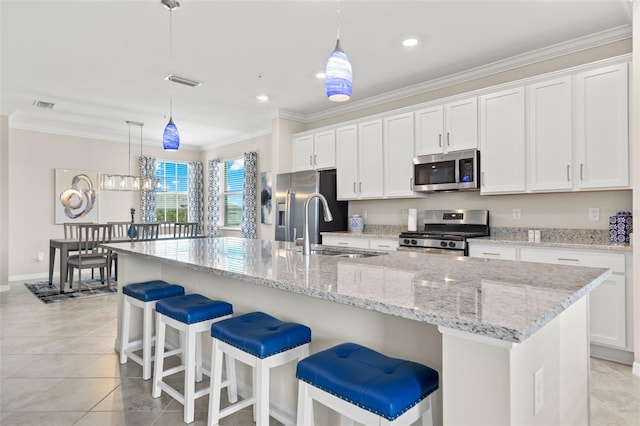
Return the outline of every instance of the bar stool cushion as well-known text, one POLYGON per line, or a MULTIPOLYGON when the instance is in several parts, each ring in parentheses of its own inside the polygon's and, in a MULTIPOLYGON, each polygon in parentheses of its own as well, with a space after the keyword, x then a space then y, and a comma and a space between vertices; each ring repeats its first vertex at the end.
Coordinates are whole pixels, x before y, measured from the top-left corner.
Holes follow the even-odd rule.
POLYGON ((161 280, 153 280, 151 281, 143 282, 126 285, 121 289, 124 294, 144 302, 148 302, 165 298, 179 296, 185 293, 184 287, 176 284, 170 284, 161 280))
POLYGON ((226 302, 213 300, 199 294, 188 294, 188 295, 173 297, 161 300, 156 303, 156 312, 164 315, 186 324, 192 324, 231 314, 233 313, 232 305, 226 302))
POLYGON ((212 324, 211 335, 215 338, 261 359, 268 357, 273 355, 310 342, 311 338, 311 328, 301 324, 281 321, 263 312, 253 312, 212 324))
POLYGON ((316 387, 389 420, 394 420, 438 388, 439 378, 437 371, 421 364, 410 361, 388 357, 370 349, 354 343, 345 343, 312 355, 300 361, 297 366, 296 377, 316 387))

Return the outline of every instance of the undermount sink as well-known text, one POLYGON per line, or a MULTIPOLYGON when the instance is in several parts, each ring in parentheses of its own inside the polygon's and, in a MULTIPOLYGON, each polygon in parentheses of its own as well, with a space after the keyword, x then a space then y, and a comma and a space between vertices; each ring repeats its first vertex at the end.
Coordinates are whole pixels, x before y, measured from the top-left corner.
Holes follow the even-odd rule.
POLYGON ((315 248, 310 251, 310 255, 319 255, 337 257, 356 259, 359 258, 364 258, 378 256, 387 254, 387 252, 355 252, 351 250, 344 250, 329 248, 315 248))

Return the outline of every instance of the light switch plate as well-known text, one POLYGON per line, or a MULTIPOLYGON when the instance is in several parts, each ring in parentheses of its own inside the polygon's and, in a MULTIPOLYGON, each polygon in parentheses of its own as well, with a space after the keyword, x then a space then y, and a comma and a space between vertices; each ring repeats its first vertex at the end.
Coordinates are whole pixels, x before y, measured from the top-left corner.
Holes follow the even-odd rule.
POLYGON ((512 211, 512 219, 515 220, 520 220, 521 218, 521 209, 519 208, 513 208, 512 211))
POLYGON ((588 216, 590 221, 599 221, 600 219, 600 209, 598 208, 589 208, 588 211, 588 216))

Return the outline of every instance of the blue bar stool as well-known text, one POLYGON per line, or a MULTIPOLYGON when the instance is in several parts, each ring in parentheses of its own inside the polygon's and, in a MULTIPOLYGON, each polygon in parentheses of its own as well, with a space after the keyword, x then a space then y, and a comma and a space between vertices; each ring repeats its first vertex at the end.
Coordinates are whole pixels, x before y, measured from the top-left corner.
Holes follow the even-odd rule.
MULTIPOLYGON (((284 322, 262 312, 253 312, 215 323, 211 327, 211 334, 213 338, 212 356, 214 360, 210 385, 209 410, 208 425, 217 425, 220 419, 254 404, 254 416, 257 426, 269 426, 269 381, 270 369, 293 361, 302 359, 308 355, 311 338, 311 331, 309 327, 298 323, 284 322), (220 410, 222 360, 222 353, 253 367, 253 396, 220 410)), ((293 424, 290 419, 276 412, 271 412, 273 417, 285 424, 293 424)))
POLYGON ((352 343, 345 343, 309 356, 298 363, 296 375, 299 381, 298 408, 297 424, 306 426, 313 425, 313 399, 342 414, 342 425, 353 424, 353 420, 366 425, 409 425, 421 418, 423 425, 433 424, 432 393, 439 388, 439 375, 435 370, 418 363, 389 357, 365 347, 352 343))
MULTIPOLYGON (((156 358, 154 369, 152 396, 157 399, 164 391, 184 406, 184 423, 191 423, 194 419, 195 400, 209 393, 209 386, 196 392, 194 383, 201 381, 203 372, 211 377, 211 373, 202 368, 201 337, 202 332, 209 332, 211 325, 215 322, 230 318, 233 310, 232 305, 226 302, 213 300, 199 294, 190 294, 161 300, 156 303, 156 358), (178 330, 184 337, 184 344, 179 348, 165 353, 166 325, 178 330), (169 385, 163 378, 177 373, 184 370, 184 395, 169 385), (181 365, 164 370, 164 358, 181 353, 183 361, 181 365)), ((227 372, 229 379, 221 386, 228 386, 229 401, 234 403, 237 399, 237 390, 235 382, 235 371, 233 362, 227 362, 227 372)))
POLYGON ((122 312, 121 325, 120 364, 126 364, 129 357, 143 367, 143 379, 148 381, 151 377, 152 348, 154 342, 153 331, 153 312, 157 301, 169 297, 184 295, 185 291, 182 286, 165 282, 161 280, 154 280, 145 282, 130 284, 122 287, 122 312), (143 312, 143 322, 142 339, 130 341, 131 307, 141 308, 143 312), (134 353, 142 349, 142 358, 134 353))

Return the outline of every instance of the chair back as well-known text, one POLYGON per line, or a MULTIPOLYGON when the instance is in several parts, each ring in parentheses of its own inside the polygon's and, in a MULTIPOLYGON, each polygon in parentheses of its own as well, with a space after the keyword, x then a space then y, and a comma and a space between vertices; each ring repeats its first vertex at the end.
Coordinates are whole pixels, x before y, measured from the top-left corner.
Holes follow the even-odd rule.
POLYGON ((106 223, 112 226, 112 238, 115 239, 120 239, 127 238, 127 231, 130 224, 130 222, 108 222, 106 223))
POLYGON ((174 232, 174 238, 192 238, 198 235, 198 222, 176 222, 174 232))
POLYGON ((112 234, 112 225, 106 224, 87 224, 78 226, 78 232, 79 248, 78 253, 80 257, 91 257, 104 256, 109 254, 109 249, 99 246, 102 244, 111 242, 112 234))
POLYGON ((154 240, 158 239, 159 231, 159 223, 141 223, 135 225, 138 227, 138 231, 137 240, 154 240))
POLYGON ((93 222, 72 222, 68 223, 64 223, 63 225, 64 229, 64 238, 67 239, 78 239, 79 235, 78 230, 79 226, 93 224, 93 222))
POLYGON ((175 223, 173 222, 160 222, 158 223, 159 227, 159 235, 174 235, 175 223))

